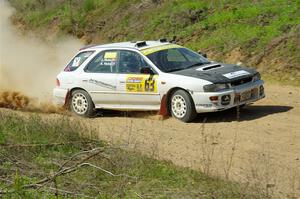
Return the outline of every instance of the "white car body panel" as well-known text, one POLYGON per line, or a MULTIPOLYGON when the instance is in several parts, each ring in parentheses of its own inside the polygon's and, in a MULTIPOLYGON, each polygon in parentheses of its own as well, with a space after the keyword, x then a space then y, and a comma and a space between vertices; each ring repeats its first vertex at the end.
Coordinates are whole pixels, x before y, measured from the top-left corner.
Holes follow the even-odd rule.
MULTIPOLYGON (((159 91, 155 92, 130 92, 126 91, 126 84, 128 80, 128 76, 133 76, 137 78, 148 78, 151 76, 149 75, 144 75, 134 74, 130 75, 124 74, 118 74, 117 79, 117 85, 118 99, 120 104, 127 105, 132 107, 136 105, 136 106, 140 108, 140 106, 152 106, 158 108, 159 108, 160 102, 161 100, 159 91)), ((159 80, 159 76, 155 77, 154 81, 158 82, 159 80)))
POLYGON ((262 96, 255 96, 252 98, 243 102, 236 102, 234 101, 236 93, 241 93, 254 89, 259 89, 260 86, 263 85, 263 81, 261 80, 254 83, 251 82, 250 84, 246 85, 242 85, 232 89, 221 92, 217 92, 211 93, 207 92, 195 92, 191 95, 193 99, 195 104, 196 110, 198 113, 207 112, 214 112, 223 110, 228 109, 234 107, 238 105, 249 104, 260 99, 264 97, 264 95, 262 96), (210 95, 211 96, 218 96, 220 97, 226 95, 230 95, 231 99, 229 105, 222 105, 220 101, 213 103, 209 100, 210 95))
POLYGON ((99 108, 105 104, 110 105, 118 104, 118 100, 116 87, 117 79, 117 74, 101 73, 87 73, 83 72, 80 74, 80 78, 78 84, 80 84, 80 87, 85 89, 90 95, 96 107, 99 106, 99 108), (104 86, 99 86, 99 85, 103 85, 104 86))

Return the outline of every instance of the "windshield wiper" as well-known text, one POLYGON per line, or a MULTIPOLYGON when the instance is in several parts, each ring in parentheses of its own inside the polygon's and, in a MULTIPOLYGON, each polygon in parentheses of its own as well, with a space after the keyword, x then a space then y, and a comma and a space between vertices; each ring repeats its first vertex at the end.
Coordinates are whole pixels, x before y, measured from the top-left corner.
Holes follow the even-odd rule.
POLYGON ((174 69, 169 70, 166 72, 173 72, 181 70, 184 70, 186 68, 176 68, 174 69))

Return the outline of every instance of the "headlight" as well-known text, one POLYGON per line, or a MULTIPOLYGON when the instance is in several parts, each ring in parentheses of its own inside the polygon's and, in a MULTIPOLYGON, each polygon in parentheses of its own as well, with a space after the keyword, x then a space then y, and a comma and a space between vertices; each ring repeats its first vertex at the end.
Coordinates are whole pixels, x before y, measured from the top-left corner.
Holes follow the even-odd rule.
POLYGON ((216 92, 221 90, 228 89, 229 87, 229 85, 227 84, 208 84, 210 85, 205 85, 203 88, 204 92, 216 92))
POLYGON ((260 73, 256 73, 253 77, 252 80, 253 82, 257 81, 261 79, 261 77, 260 73))

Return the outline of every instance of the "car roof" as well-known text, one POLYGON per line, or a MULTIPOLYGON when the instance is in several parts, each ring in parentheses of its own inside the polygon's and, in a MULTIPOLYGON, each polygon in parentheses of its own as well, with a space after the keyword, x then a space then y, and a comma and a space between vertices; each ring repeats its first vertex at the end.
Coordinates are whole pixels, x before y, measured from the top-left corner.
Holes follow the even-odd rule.
POLYGON ((131 42, 125 42, 113 43, 98 45, 91 45, 84 47, 81 49, 79 50, 95 50, 103 48, 129 48, 139 50, 141 51, 142 50, 150 48, 155 47, 166 45, 170 45, 171 44, 170 42, 152 41, 133 41, 131 42), (141 47, 138 47, 137 43, 143 43, 141 42, 146 42, 146 45, 142 45, 141 47))

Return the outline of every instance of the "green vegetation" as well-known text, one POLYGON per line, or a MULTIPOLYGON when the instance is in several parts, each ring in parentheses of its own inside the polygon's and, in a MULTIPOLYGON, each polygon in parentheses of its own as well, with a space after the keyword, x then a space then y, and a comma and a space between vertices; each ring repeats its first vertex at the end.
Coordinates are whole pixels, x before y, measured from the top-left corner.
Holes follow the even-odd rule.
POLYGON ((196 50, 206 51, 214 59, 223 61, 231 51, 238 48, 243 57, 232 60, 241 62, 261 69, 265 73, 277 74, 279 78, 293 81, 300 78, 300 47, 299 43, 300 15, 300 0, 275 0, 252 1, 248 0, 242 1, 232 0, 210 1, 206 0, 202 1, 173 0, 167 1, 156 0, 148 1, 136 0, 132 1, 114 0, 21 0, 9 0, 17 10, 16 17, 33 29, 42 29, 54 25, 58 25, 61 33, 68 33, 84 39, 89 43, 114 42, 114 41, 155 39, 164 37, 171 38, 176 35, 179 43, 196 50), (292 78, 284 74, 292 74, 292 78))
POLYGON ((185 168, 176 167, 170 162, 159 161, 133 152, 129 152, 109 146, 105 143, 93 140, 94 132, 85 125, 67 116, 56 116, 52 118, 31 114, 27 117, 10 112, 0 111, 0 197, 7 198, 75 198, 83 198, 87 197, 98 198, 137 198, 141 196, 147 198, 197 198, 259 198, 255 194, 250 194, 250 190, 236 183, 226 181, 216 178, 209 177, 201 173, 185 168), (80 167, 83 162, 94 166, 87 165, 80 167), (112 174, 121 176, 113 176, 107 172, 112 172, 112 174), (71 168, 75 168, 72 172, 68 172, 71 168), (58 171, 64 171, 59 176, 58 171), (1 195, 1 191, 6 193, 1 195))

